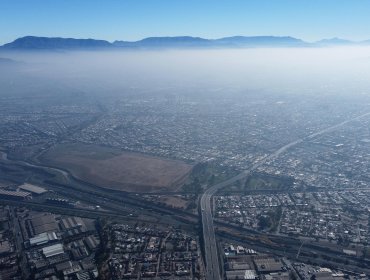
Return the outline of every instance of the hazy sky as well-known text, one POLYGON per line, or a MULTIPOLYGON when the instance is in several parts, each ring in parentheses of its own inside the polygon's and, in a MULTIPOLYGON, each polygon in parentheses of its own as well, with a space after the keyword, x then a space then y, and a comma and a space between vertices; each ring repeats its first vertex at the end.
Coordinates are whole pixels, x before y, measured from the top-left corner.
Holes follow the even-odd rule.
POLYGON ((83 52, 79 51, 61 52, 12 52, 0 54, 24 63, 15 68, 18 72, 13 73, 5 66, 3 73, 0 67, 0 94, 7 94, 7 90, 2 90, 2 84, 17 85, 21 92, 28 92, 28 88, 34 88, 34 79, 46 83, 57 81, 64 86, 63 92, 68 92, 68 88, 75 88, 91 93, 106 94, 110 92, 126 93, 128 89, 134 89, 135 94, 139 94, 144 91, 153 93, 166 92, 165 88, 170 88, 172 93, 180 94, 189 92, 182 90, 191 88, 190 92, 207 92, 218 89, 227 96, 229 91, 223 89, 232 87, 247 90, 260 89, 270 93, 281 92, 297 95, 309 93, 323 95, 327 94, 355 96, 362 95, 370 96, 370 47, 338 47, 334 48, 278 48, 191 50, 146 51, 111 51, 83 52), (22 87, 22 80, 30 81, 23 76, 32 77, 32 86, 22 87))
POLYGON ((319 40, 323 38, 340 37, 356 40, 370 39, 370 0, 364 0, 189 0, 50 0, 0 0, 0 44, 11 41, 18 37, 29 35, 85 38, 89 37, 110 40, 135 40, 150 36, 168 36, 187 35, 213 38, 236 35, 289 35, 309 41, 319 40))

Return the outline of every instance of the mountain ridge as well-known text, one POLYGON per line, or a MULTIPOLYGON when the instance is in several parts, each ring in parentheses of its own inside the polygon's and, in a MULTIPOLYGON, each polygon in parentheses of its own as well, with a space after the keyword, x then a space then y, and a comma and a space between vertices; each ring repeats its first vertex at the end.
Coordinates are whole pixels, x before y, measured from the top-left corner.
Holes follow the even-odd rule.
POLYGON ((370 44, 370 40, 359 42, 355 42, 338 38, 324 39, 313 43, 309 43, 297 38, 289 36, 233 36, 214 39, 207 39, 199 37, 182 36, 149 37, 135 41, 123 41, 119 40, 111 42, 105 40, 89 39, 64 38, 60 37, 49 37, 25 36, 17 39, 0 47, 1 49, 10 50, 34 50, 79 49, 83 50, 100 49, 122 49, 127 48, 131 49, 172 48, 234 48, 277 47, 312 47, 344 45, 359 45, 370 44))
POLYGON ((46 37, 30 36, 26 36, 17 39, 12 42, 3 45, 2 48, 9 49, 56 49, 60 48, 64 49, 83 48, 101 48, 108 47, 112 44, 105 40, 87 39, 64 38, 58 37, 46 37))
POLYGON ((325 45, 351 45, 356 44, 356 42, 345 39, 340 38, 336 37, 332 37, 334 38, 327 39, 323 39, 319 41, 315 42, 316 44, 325 45))

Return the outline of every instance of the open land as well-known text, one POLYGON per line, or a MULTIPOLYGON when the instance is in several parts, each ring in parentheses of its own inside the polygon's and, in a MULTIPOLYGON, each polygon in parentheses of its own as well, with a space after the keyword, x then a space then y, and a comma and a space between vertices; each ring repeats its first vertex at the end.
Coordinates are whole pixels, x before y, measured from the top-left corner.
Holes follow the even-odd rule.
POLYGON ((68 144, 63 144, 52 148, 40 157, 42 163, 50 165, 67 170, 75 177, 93 184, 106 188, 123 191, 138 192, 143 192, 166 191, 175 190, 180 187, 192 169, 192 165, 179 161, 166 159, 144 155, 138 153, 124 152, 117 149, 108 148, 94 145, 68 144))
POLYGON ((292 179, 287 177, 279 176, 281 177, 263 174, 253 174, 255 175, 249 177, 246 182, 245 185, 245 189, 248 190, 282 190, 291 187, 292 183, 292 179))

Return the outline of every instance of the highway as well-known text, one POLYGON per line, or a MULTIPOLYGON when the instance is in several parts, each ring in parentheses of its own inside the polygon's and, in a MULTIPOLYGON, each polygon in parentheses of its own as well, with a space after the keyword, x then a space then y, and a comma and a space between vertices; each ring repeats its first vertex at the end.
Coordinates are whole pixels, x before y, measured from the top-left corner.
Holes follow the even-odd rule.
POLYGON ((212 196, 219 190, 238 181, 238 180, 243 179, 250 175, 253 171, 265 163, 277 157, 289 149, 306 140, 308 140, 332 131, 343 126, 344 125, 364 117, 370 115, 370 112, 369 112, 332 126, 311 134, 303 138, 294 141, 285 145, 274 152, 257 161, 247 169, 235 176, 229 179, 208 188, 203 194, 200 200, 203 234, 204 249, 206 266, 206 280, 217 280, 222 278, 220 271, 220 266, 217 249, 217 245, 213 223, 212 208, 212 196))
MULTIPOLYGON (((124 213, 120 213, 108 211, 94 210, 87 209, 75 208, 65 205, 50 205, 39 202, 24 200, 21 201, 17 200, 6 199, 0 198, 0 204, 5 205, 17 207, 28 207, 31 209, 35 209, 43 211, 49 211, 55 213, 62 213, 68 215, 74 215, 89 218, 95 218, 104 217, 112 219, 133 220, 137 220, 137 217, 132 217, 124 213)), ((17 232, 21 232, 17 228, 17 224, 18 223, 14 222, 14 226, 17 232)), ((18 244, 18 245, 23 243, 22 239, 18 244)), ((21 248, 20 246, 17 247, 21 248)))
POLYGON ((21 270, 22 274, 23 279, 28 279, 30 271, 29 270, 25 253, 23 250, 23 237, 22 232, 17 215, 15 209, 16 208, 11 207, 10 210, 11 221, 13 226, 14 241, 15 247, 19 257, 19 266, 21 270))
POLYGON ((56 182, 45 180, 43 185, 46 185, 47 189, 56 191, 61 194, 73 199, 87 202, 93 205, 99 205, 106 209, 117 212, 121 215, 126 212, 128 218, 128 213, 133 213, 131 209, 135 209, 136 214, 139 210, 141 217, 145 215, 161 220, 163 222, 174 223, 173 217, 176 215, 179 219, 176 219, 176 222, 181 222, 181 220, 187 224, 190 223, 197 223, 199 216, 194 214, 178 210, 167 207, 159 206, 154 203, 149 203, 141 198, 141 196, 131 196, 124 193, 117 193, 83 181, 76 178, 70 173, 64 170, 52 167, 30 163, 25 161, 8 159, 7 155, 5 151, 0 151, 0 159, 4 162, 11 164, 42 170, 48 173, 58 172, 63 178, 66 183, 60 184, 56 182))
MULTIPOLYGON (((247 169, 234 177, 212 186, 205 191, 201 197, 200 202, 202 222, 204 247, 206 267, 206 279, 221 279, 220 270, 220 266, 217 249, 217 245, 214 228, 211 204, 212 196, 219 190, 238 181, 247 177, 256 169, 268 161, 273 159, 298 144, 334 130, 344 125, 369 115, 370 115, 370 112, 345 121, 309 135, 303 138, 294 141, 285 145, 274 152, 260 159, 247 169)), ((9 160, 5 152, 0 151, 0 157, 3 161, 7 161, 16 164, 41 169, 45 171, 51 171, 58 172, 65 178, 66 182, 71 182, 71 175, 67 172, 57 168, 33 164, 23 161, 19 161, 9 160)), ((118 215, 115 213, 109 213, 89 211, 78 209, 74 209, 71 211, 79 212, 80 215, 103 216, 119 218, 125 217, 127 219, 127 215, 118 215)), ((105 197, 107 193, 89 193, 90 198, 94 195, 105 197)), ((27 203, 27 206, 40 207, 40 205, 32 204, 32 202, 18 202, 16 204, 27 203)), ((44 205, 45 208, 53 208, 54 211, 61 210, 60 207, 44 205)), ((155 211, 159 211, 158 207, 150 206, 155 211)), ((10 201, 1 200, 2 203, 10 201)), ((108 201, 113 202, 113 198, 108 201)), ((117 209, 115 205, 111 206, 117 209)), ((114 200, 117 204, 119 201, 114 200)))

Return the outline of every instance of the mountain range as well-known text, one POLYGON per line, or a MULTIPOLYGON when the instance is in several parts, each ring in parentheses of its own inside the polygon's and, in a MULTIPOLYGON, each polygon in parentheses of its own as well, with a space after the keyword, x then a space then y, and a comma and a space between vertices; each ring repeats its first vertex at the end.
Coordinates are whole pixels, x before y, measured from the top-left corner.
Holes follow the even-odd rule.
POLYGON ((276 47, 312 47, 354 45, 361 45, 370 44, 370 41, 355 42, 339 38, 325 39, 313 43, 309 43, 297 38, 287 36, 283 37, 273 36, 236 36, 217 39, 206 39, 198 37, 185 36, 167 37, 150 37, 137 41, 115 41, 112 43, 104 40, 49 37, 26 36, 17 39, 0 47, 1 49, 10 50, 39 50, 72 49, 79 49, 83 50, 90 49, 142 49, 175 48, 237 48, 276 47))

